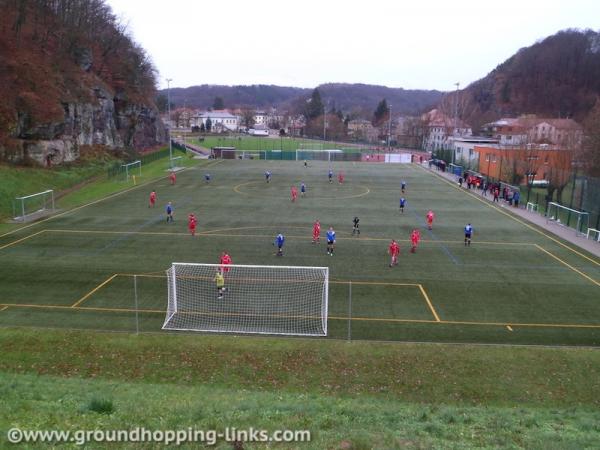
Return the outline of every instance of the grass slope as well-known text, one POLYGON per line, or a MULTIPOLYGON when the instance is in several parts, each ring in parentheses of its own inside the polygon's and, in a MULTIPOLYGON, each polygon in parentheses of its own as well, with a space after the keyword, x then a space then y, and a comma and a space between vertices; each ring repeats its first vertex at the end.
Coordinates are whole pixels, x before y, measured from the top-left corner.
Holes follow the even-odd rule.
MULTIPOLYGON (((210 336, 136 336, 74 332, 17 330, 4 329, 0 334, 3 357, 0 361, 0 393, 5 407, 0 417, 0 430, 16 426, 32 429, 116 429, 143 426, 150 429, 184 429, 188 427, 222 430, 226 427, 274 429, 306 429, 312 431, 312 443, 287 445, 282 448, 500 448, 593 448, 599 440, 600 356, 597 351, 535 348, 475 347, 432 345, 400 345, 302 340, 229 338, 210 336), (108 405, 108 414, 97 413, 98 405, 108 405)), ((231 444, 222 442, 216 448, 231 448, 231 444)), ((258 443, 248 448, 266 448, 258 443)))

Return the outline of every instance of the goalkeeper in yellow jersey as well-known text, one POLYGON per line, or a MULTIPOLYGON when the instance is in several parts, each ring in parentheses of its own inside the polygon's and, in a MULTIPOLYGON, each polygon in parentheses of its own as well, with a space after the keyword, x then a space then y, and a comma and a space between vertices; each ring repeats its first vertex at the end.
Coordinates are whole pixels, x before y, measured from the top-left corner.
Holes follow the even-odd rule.
POLYGON ((228 290, 225 286, 225 282, 223 274, 220 270, 217 270, 213 281, 216 283, 217 292, 218 296, 218 299, 223 299, 223 294, 228 290))

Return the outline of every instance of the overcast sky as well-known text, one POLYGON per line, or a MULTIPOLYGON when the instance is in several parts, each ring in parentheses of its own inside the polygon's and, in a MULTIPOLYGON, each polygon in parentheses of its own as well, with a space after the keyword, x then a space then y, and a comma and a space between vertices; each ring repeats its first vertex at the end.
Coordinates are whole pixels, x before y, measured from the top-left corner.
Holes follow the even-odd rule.
POLYGON ((455 0, 451 1, 425 0, 295 0, 211 0, 108 0, 116 14, 127 23, 133 38, 147 50, 159 71, 159 87, 166 87, 166 78, 172 78, 171 87, 185 87, 203 84, 273 84, 287 86, 312 87, 329 82, 365 83, 412 89, 453 90, 457 81, 463 87, 484 76, 519 49, 566 28, 585 28, 600 29, 600 0, 455 0))

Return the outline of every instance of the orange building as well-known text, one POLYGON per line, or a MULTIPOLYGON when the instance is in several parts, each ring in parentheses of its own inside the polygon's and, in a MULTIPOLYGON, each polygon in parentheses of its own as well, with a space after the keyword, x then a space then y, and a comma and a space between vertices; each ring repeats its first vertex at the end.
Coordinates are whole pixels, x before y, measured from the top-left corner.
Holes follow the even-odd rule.
POLYGON ((524 146, 514 147, 505 147, 475 146, 474 151, 479 154, 479 172, 483 175, 494 180, 503 181, 512 184, 526 184, 530 181, 556 180, 570 174, 573 162, 573 151, 544 144, 529 144, 524 146))

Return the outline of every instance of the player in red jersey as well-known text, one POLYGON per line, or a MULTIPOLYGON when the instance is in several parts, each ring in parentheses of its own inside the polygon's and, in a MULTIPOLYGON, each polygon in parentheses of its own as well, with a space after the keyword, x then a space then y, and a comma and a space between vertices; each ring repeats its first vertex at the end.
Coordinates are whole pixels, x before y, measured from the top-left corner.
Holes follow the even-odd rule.
POLYGON ((150 193, 149 202, 149 207, 155 207, 156 199, 156 193, 154 190, 150 193))
POLYGON ((429 210, 426 216, 426 218, 428 225, 428 229, 431 230, 432 230, 432 226, 435 216, 433 212, 434 211, 429 210))
POLYGON ((230 271, 230 268, 225 266, 232 264, 232 260, 230 256, 227 252, 228 251, 223 251, 220 258, 221 270, 224 274, 230 271))
POLYGON ((388 251, 391 257, 391 261, 389 267, 391 267, 398 264, 398 256, 400 253, 400 248, 398 244, 393 238, 389 246, 388 251))
POLYGON ((345 176, 343 172, 341 170, 338 175, 338 180, 339 184, 343 184, 344 180, 344 176, 345 176))
POLYGON ((421 237, 420 232, 418 229, 414 229, 412 232, 410 237, 412 246, 411 247, 411 253, 415 253, 421 237))
POLYGON ((294 202, 296 201, 298 193, 297 188, 294 186, 292 186, 291 189, 291 201, 294 202))
POLYGON ((313 225, 313 236, 312 243, 319 243, 320 241, 320 234, 321 226, 319 220, 317 219, 315 223, 313 225))
POLYGON ((196 227, 197 223, 197 219, 193 212, 188 215, 188 228, 192 236, 195 236, 196 227))
POLYGON ((175 185, 176 181, 176 175, 174 171, 171 171, 169 177, 171 185, 175 185))

